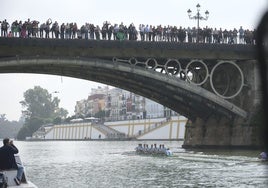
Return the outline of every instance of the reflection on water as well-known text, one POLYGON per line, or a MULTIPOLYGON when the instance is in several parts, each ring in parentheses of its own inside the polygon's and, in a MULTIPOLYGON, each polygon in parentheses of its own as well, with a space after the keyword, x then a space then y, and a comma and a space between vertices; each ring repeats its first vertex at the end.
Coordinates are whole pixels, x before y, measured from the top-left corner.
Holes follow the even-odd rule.
POLYGON ((50 142, 18 142, 16 143, 20 150, 20 155, 26 167, 28 178, 40 188, 79 187, 79 188, 94 187, 163 187, 266 187, 268 183, 268 163, 260 162, 257 159, 258 151, 240 151, 236 152, 224 151, 187 151, 181 148, 182 142, 163 142, 159 141, 147 142, 149 144, 164 144, 169 147, 174 153, 173 157, 141 156, 135 154, 134 149, 139 142, 129 142, 125 141, 119 142, 115 141, 111 142, 99 141, 52 141, 50 142))

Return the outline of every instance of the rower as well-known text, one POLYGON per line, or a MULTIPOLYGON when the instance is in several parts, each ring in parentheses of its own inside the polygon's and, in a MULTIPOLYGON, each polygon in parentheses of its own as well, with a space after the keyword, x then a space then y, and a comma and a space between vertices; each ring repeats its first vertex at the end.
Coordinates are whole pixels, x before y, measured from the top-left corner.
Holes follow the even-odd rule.
POLYGON ((167 156, 171 156, 172 155, 172 151, 168 148, 166 150, 166 154, 167 156))
POLYGON ((258 157, 260 159, 264 160, 268 160, 268 156, 267 152, 261 152, 258 157))
POLYGON ((142 150, 142 144, 138 144, 138 145, 139 146, 134 149, 138 152, 141 152, 142 150))

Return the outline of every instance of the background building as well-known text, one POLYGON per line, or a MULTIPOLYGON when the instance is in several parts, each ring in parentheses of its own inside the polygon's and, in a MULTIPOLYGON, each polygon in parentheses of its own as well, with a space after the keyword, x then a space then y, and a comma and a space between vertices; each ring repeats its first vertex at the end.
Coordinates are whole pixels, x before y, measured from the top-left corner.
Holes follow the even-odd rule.
POLYGON ((103 88, 100 87, 92 89, 90 95, 85 99, 77 101, 75 108, 75 119, 71 119, 70 122, 66 122, 47 126, 46 124, 32 135, 32 139, 65 140, 100 140, 98 139, 122 140, 180 140, 184 138, 186 118, 181 116, 160 104, 128 91, 118 88, 110 88, 107 86, 103 88))
POLYGON ((151 100, 141 96, 125 90, 118 88, 110 88, 106 86, 92 89, 90 94, 87 99, 84 99, 80 101, 77 101, 75 108, 75 117, 90 117, 92 116, 97 117, 105 121, 133 120, 138 119, 145 119, 156 118, 169 117, 177 114, 177 113, 151 100))

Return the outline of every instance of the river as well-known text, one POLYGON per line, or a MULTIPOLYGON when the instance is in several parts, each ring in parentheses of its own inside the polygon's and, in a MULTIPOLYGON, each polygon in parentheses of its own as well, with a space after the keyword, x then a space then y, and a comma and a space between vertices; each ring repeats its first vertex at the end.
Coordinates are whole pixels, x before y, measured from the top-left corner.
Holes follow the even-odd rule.
POLYGON ((219 151, 213 150, 207 151, 197 151, 185 150, 181 148, 182 142, 174 141, 148 141, 144 142, 128 141, 57 141, 29 142, 13 141, 20 151, 20 155, 26 169, 28 179, 41 188, 106 188, 129 187, 127 188, 170 187, 266 187, 268 184, 268 163, 258 161, 256 157, 260 151, 219 151), (135 154, 134 149, 138 143, 157 144, 164 144, 170 148, 174 153, 172 157, 148 156, 144 156, 135 154))

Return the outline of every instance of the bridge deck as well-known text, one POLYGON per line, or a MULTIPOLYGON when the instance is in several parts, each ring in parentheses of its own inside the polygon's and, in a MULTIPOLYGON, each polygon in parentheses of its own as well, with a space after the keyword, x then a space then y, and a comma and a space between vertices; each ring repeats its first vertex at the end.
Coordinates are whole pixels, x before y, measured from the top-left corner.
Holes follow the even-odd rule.
POLYGON ((221 44, 206 44, 167 42, 153 42, 131 41, 110 41, 104 40, 98 41, 94 40, 74 39, 70 40, 54 39, 47 39, 31 38, 27 39, 17 38, 0 38, 0 58, 20 55, 21 56, 35 56, 37 55, 51 57, 51 56, 72 57, 105 58, 109 59, 115 57, 127 58, 131 57, 140 58, 164 58, 187 59, 209 59, 242 60, 255 59, 255 47, 251 45, 235 44, 237 45, 221 44))

